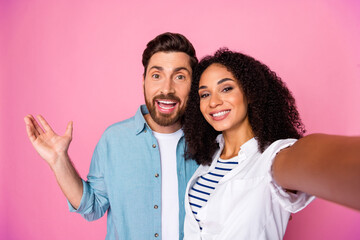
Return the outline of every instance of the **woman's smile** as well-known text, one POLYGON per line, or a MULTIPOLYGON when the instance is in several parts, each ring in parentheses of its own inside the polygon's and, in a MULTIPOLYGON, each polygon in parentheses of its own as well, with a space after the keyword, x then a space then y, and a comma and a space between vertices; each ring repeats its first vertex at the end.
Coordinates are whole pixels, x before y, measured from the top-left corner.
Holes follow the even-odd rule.
POLYGON ((209 113, 210 115, 213 119, 213 120, 218 121, 220 121, 226 118, 229 114, 231 110, 222 110, 220 111, 216 111, 209 113))

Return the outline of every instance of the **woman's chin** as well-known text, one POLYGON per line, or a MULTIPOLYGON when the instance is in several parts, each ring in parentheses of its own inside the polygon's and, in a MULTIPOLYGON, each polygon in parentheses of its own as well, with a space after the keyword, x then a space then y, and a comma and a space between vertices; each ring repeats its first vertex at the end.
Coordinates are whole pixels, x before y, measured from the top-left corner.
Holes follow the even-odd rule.
POLYGON ((227 127, 225 126, 219 126, 219 124, 215 124, 217 125, 212 125, 212 126, 216 131, 221 132, 226 131, 227 127))

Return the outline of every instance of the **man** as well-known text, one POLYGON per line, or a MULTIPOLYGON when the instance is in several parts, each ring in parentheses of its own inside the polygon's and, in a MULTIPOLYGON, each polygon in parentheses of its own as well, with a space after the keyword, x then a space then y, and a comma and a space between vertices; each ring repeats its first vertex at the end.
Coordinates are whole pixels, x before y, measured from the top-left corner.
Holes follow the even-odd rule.
POLYGON ((82 214, 84 218, 90 221, 102 217, 108 210, 106 239, 183 239, 184 199, 186 184, 197 167, 195 161, 184 161, 184 140, 181 128, 181 123, 191 85, 191 79, 192 71, 197 62, 195 51, 191 43, 182 34, 164 33, 151 40, 144 51, 142 60, 144 67, 143 83, 146 106, 140 106, 134 117, 112 125, 106 130, 97 145, 93 155, 87 181, 82 180, 73 166, 67 152, 72 136, 72 122, 69 123, 64 136, 57 135, 42 116, 38 116, 42 129, 32 115, 25 116, 25 120, 28 136, 34 147, 40 155, 49 165, 54 173, 60 187, 68 200, 70 210, 82 214))

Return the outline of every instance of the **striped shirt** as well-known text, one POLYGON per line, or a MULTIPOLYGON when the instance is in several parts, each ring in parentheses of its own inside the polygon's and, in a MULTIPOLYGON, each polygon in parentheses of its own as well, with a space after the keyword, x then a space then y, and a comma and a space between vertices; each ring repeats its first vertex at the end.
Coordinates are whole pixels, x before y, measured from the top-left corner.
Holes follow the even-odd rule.
MULTIPOLYGON (((207 173, 199 177, 194 185, 190 189, 188 194, 190 206, 197 222, 200 222, 197 217, 198 210, 204 206, 210 198, 220 180, 229 172, 237 166, 238 162, 238 155, 236 157, 226 160, 219 158, 215 167, 213 171, 207 173)), ((200 230, 202 230, 202 228, 199 224, 200 230)))

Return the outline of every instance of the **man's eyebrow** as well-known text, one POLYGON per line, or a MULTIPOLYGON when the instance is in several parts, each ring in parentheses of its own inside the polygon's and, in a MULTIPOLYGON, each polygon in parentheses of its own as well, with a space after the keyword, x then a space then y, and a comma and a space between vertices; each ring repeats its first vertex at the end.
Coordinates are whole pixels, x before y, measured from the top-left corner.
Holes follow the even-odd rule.
MULTIPOLYGON (((183 70, 187 71, 189 74, 191 73, 189 69, 185 67, 179 67, 175 68, 173 72, 177 72, 183 70)), ((163 67, 154 65, 155 66, 150 67, 149 70, 154 69, 156 69, 160 71, 163 71, 164 69, 163 67)))
MULTIPOLYGON (((229 78, 224 78, 220 80, 217 82, 217 85, 219 85, 224 82, 229 81, 235 81, 233 79, 229 78)), ((198 90, 205 89, 208 87, 204 85, 202 86, 200 86, 198 90)))
POLYGON ((160 71, 163 71, 163 67, 158 66, 154 65, 156 66, 151 66, 153 67, 149 68, 149 70, 154 69, 156 69, 160 71))
POLYGON ((190 74, 191 73, 189 69, 185 67, 178 67, 174 69, 174 72, 177 72, 181 70, 185 70, 186 71, 190 74))

